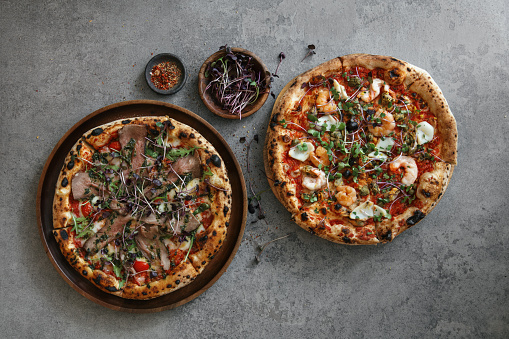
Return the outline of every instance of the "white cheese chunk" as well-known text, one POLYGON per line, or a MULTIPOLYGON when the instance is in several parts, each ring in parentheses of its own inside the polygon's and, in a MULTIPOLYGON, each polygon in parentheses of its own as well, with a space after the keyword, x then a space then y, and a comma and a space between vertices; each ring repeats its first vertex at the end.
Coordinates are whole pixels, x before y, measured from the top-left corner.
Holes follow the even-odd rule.
POLYGON ((97 233, 105 224, 106 220, 104 219, 100 221, 97 221, 93 222, 93 225, 91 229, 94 233, 97 233))
POLYGON ((198 185, 199 187, 200 179, 201 178, 193 178, 186 186, 186 190, 190 191, 197 188, 198 185))
POLYGON ((330 115, 322 115, 315 123, 315 125, 320 127, 325 126, 326 131, 330 131, 332 126, 338 124, 338 120, 334 117, 330 115))
POLYGON ((432 140, 434 135, 434 129, 432 125, 427 122, 423 121, 424 122, 420 122, 417 126, 416 137, 417 135, 417 143, 420 145, 424 144, 432 140))
POLYGON ((339 83, 338 81, 334 79, 333 82, 333 86, 335 89, 339 94, 341 99, 348 99, 348 94, 347 96, 346 90, 344 86, 340 84, 339 83))
POLYGON ((162 239, 163 244, 169 249, 167 250, 172 250, 177 249, 177 245, 170 240, 168 239, 162 239))
POLYGON ((168 135, 166 141, 166 146, 176 147, 181 145, 181 140, 177 137, 170 135, 168 135))
POLYGON ((370 201, 367 201, 362 203, 353 210, 350 214, 350 218, 356 220, 360 220, 364 221, 374 216, 378 216, 387 217, 388 215, 386 210, 370 201))
POLYGON ((310 153, 314 151, 315 149, 314 145, 312 143, 308 142, 305 142, 293 147, 289 150, 289 156, 297 160, 304 161, 306 161, 309 157, 310 153))
POLYGON ((368 158, 374 159, 375 160, 386 161, 388 158, 388 156, 384 153, 380 151, 374 151, 368 154, 368 158))
MULTIPOLYGON (((206 230, 204 226, 202 225, 200 225, 196 230, 196 234, 199 234, 205 231, 206 230)), ((201 215, 198 215, 200 216, 196 216, 200 218, 201 221, 201 215)))
POLYGON ((100 199, 100 197, 96 196, 94 196, 91 200, 91 202, 90 200, 91 205, 96 206, 96 205, 100 199))
POLYGON ((187 239, 190 237, 186 237, 186 240, 183 241, 178 248, 179 249, 183 251, 188 251, 191 244, 191 242, 187 239))
POLYGON ((390 151, 393 145, 394 145, 394 141, 392 137, 381 137, 377 143, 377 145, 375 146, 378 150, 383 152, 388 151, 390 151))

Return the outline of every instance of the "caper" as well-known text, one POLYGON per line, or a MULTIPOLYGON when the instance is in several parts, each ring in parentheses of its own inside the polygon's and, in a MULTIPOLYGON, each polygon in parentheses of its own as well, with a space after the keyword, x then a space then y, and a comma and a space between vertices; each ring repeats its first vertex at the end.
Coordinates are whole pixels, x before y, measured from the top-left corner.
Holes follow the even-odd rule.
POLYGON ((347 82, 350 87, 359 87, 362 83, 360 78, 358 77, 350 77, 347 81, 347 82))
POLYGON ((361 196, 365 196, 369 194, 369 189, 367 185, 363 186, 362 185, 359 189, 359 192, 361 196))
POLYGON ((388 106, 393 103, 394 99, 392 97, 388 92, 383 92, 382 95, 382 103, 384 106, 388 106))

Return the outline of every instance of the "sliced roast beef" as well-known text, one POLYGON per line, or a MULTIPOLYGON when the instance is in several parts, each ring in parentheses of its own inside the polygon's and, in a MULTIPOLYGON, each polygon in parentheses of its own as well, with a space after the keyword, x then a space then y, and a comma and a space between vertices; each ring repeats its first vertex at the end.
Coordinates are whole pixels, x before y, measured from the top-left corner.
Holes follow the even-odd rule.
POLYGON ((149 226, 151 227, 142 226, 140 229, 140 234, 148 239, 154 240, 158 237, 159 233, 159 228, 156 226, 149 226))
POLYGON ((145 150, 145 145, 147 133, 147 129, 146 126, 140 125, 127 125, 118 131, 119 141, 124 152, 126 152, 125 148, 133 138, 135 141, 134 147, 131 153, 131 168, 135 173, 139 173, 141 167, 144 161, 143 155, 145 150))
POLYGON ((173 182, 178 178, 176 174, 181 175, 188 173, 192 173, 193 178, 197 178, 201 177, 201 171, 200 160, 197 153, 195 151, 194 155, 190 155, 177 159, 171 166, 168 177, 168 181, 173 182))
POLYGON ((161 242, 159 242, 160 253, 161 259, 160 257, 163 268, 166 272, 170 267, 171 265, 171 261, 169 259, 169 255, 166 246, 161 242))
POLYGON ((96 253, 110 242, 116 239, 122 234, 124 227, 130 220, 134 221, 131 216, 127 216, 119 215, 112 219, 110 218, 106 219, 105 225, 93 236, 86 241, 83 247, 89 253, 96 253))
POLYGON ((145 215, 140 218, 140 222, 142 222, 148 224, 154 224, 152 225, 160 224, 161 222, 154 213, 150 213, 149 215, 145 215))
POLYGON ((72 192, 74 199, 79 200, 77 199, 82 199, 92 194, 99 195, 99 190, 98 185, 92 182, 89 176, 86 172, 78 172, 72 179, 71 186, 72 192))
POLYGON ((129 213, 129 210, 125 203, 120 202, 115 198, 113 198, 110 203, 109 208, 114 211, 119 213, 120 214, 125 216, 126 215, 129 213))
POLYGON ((160 242, 158 238, 159 236, 159 228, 156 226, 151 226, 149 227, 143 226, 139 228, 139 232, 136 236, 135 239, 138 245, 138 247, 142 252, 143 254, 148 260, 153 261, 158 258, 157 250, 158 250, 160 246, 160 242))
POLYGON ((190 232, 196 229, 200 226, 201 222, 197 220, 197 218, 192 215, 191 214, 187 223, 186 223, 184 218, 181 218, 178 223, 174 226, 174 233, 178 235, 182 233, 183 231, 190 232))

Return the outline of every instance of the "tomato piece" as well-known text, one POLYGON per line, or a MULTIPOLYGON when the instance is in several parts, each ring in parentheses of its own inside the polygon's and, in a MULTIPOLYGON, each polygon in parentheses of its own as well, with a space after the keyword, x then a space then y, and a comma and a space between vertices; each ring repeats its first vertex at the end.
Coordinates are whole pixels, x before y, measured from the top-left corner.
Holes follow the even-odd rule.
POLYGON ((92 206, 90 202, 88 200, 81 205, 81 210, 82 214, 84 217, 88 217, 92 212, 92 206))
POLYGON ((120 151, 121 149, 121 145, 119 141, 112 141, 108 146, 110 150, 120 151))
POLYGON ((72 199, 71 202, 71 209, 73 213, 76 217, 80 217, 80 205, 79 201, 72 199))
POLYGON ((147 262, 143 261, 141 261, 137 260, 136 262, 135 260, 134 266, 133 266, 136 271, 139 272, 148 270, 150 266, 147 262))

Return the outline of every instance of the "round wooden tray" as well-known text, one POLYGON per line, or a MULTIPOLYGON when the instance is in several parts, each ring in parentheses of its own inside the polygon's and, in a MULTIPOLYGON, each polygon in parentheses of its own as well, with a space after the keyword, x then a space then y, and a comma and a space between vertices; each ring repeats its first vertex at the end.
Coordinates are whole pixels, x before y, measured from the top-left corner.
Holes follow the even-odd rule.
POLYGON ((148 313, 171 309, 186 303, 197 297, 213 285, 226 270, 238 249, 244 232, 247 213, 247 192, 241 169, 231 149, 222 137, 212 126, 199 116, 183 108, 167 103, 149 100, 135 100, 118 103, 102 108, 87 116, 72 127, 59 141, 47 159, 40 178, 37 192, 36 209, 39 232, 46 252, 53 265, 68 284, 85 297, 103 306, 116 310, 137 313, 148 313), (216 149, 222 157, 227 168, 232 189, 232 205, 230 222, 226 239, 220 251, 208 265, 198 278, 188 285, 172 293, 150 300, 135 300, 125 299, 103 292, 82 276, 70 265, 62 254, 53 235, 52 207, 56 181, 66 156, 77 140, 87 131, 96 126, 120 119, 144 116, 164 116, 166 115, 192 127, 202 134, 216 149))

